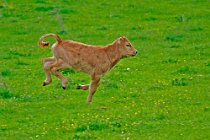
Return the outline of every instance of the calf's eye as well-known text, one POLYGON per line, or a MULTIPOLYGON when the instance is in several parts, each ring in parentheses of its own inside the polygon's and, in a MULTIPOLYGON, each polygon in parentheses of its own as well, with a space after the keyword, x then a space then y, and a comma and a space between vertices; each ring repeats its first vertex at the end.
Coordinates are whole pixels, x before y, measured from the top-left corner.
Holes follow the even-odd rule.
POLYGON ((131 45, 129 44, 127 44, 126 47, 131 47, 131 45))

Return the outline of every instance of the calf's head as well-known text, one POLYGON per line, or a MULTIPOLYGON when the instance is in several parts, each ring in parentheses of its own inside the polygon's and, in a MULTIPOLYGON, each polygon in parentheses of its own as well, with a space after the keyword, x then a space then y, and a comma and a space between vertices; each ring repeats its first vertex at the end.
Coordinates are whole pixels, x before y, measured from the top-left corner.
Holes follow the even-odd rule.
POLYGON ((119 47, 118 45, 119 49, 119 50, 121 54, 122 58, 131 56, 135 56, 137 54, 137 50, 133 47, 129 40, 125 37, 120 37, 118 40, 119 47))

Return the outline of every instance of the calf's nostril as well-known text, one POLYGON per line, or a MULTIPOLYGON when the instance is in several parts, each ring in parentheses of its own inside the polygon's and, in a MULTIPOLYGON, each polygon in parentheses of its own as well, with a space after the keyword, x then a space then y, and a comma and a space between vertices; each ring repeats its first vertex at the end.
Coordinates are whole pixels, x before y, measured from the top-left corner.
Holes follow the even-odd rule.
POLYGON ((136 55, 138 53, 136 50, 136 55))

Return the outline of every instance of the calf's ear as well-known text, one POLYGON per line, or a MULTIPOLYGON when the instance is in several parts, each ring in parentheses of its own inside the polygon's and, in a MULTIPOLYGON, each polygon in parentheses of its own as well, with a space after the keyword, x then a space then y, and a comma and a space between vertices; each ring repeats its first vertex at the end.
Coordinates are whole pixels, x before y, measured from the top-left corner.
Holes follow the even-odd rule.
POLYGON ((119 45, 120 44, 126 41, 126 37, 124 36, 120 37, 118 40, 119 45))
POLYGON ((125 36, 121 36, 123 37, 120 37, 120 41, 126 41, 126 37, 125 36))

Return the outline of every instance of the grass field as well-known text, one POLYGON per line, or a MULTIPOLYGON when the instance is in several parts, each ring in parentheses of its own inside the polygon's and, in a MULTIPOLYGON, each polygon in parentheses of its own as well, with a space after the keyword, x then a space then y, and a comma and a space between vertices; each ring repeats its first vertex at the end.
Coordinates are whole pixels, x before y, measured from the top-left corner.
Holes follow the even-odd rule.
MULTIPOLYGON (((105 1, 87 0, 0 0, 0 140, 26 140, 35 139, 46 140, 51 139, 55 140, 70 139, 80 140, 84 139, 125 140, 137 140, 141 139, 156 140, 171 140, 175 139, 182 140, 205 140, 210 139, 210 40, 210 4, 208 0, 167 0, 152 1, 142 0, 105 1), (123 35, 127 36, 138 51, 138 56, 123 60, 106 75, 104 76, 100 86, 94 96, 92 105, 87 105, 86 100, 88 91, 79 91, 75 89, 78 84, 85 84, 89 82, 89 77, 85 74, 68 69, 62 72, 68 79, 69 83, 67 89, 63 91, 59 80, 53 76, 53 83, 43 88, 42 83, 45 78, 41 63, 41 58, 52 56, 50 48, 42 49, 37 46, 37 42, 40 36, 48 32, 58 33, 62 39, 69 39, 95 45, 106 45, 123 35)), ((48 40, 53 43, 53 39, 48 40)))

